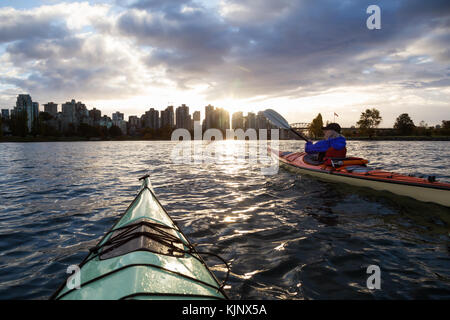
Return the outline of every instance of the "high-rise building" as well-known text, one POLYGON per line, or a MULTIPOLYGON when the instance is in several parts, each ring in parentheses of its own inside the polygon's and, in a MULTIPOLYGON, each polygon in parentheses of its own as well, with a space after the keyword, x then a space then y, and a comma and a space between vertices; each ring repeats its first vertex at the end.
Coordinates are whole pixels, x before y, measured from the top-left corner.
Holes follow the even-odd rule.
POLYGON ((256 129, 267 129, 268 127, 268 121, 263 112, 264 111, 259 111, 256 117, 256 129))
POLYGON ((100 122, 101 116, 101 110, 99 110, 95 108, 91 109, 93 110, 89 110, 89 116, 92 120, 94 124, 98 124, 100 122))
POLYGON ((9 119, 10 116, 9 109, 1 109, 1 115, 2 119, 9 119))
POLYGON ((150 110, 146 112, 145 111, 145 115, 143 115, 143 122, 144 127, 152 129, 159 129, 159 111, 154 109, 155 108, 150 108, 150 110))
POLYGON ((29 131, 32 131, 35 122, 38 118, 39 114, 39 105, 37 102, 33 102, 30 95, 28 94, 19 94, 17 98, 15 112, 26 112, 27 118, 27 126, 29 131))
POLYGON ((150 121, 151 123, 151 128, 155 129, 159 129, 160 127, 160 117, 159 110, 156 110, 152 108, 150 109, 151 113, 150 121))
POLYGON ((16 107, 18 108, 22 108, 31 107, 32 105, 32 99, 30 95, 28 94, 19 94, 16 101, 16 107))
POLYGON ((129 121, 128 121, 130 126, 140 127, 140 121, 138 116, 129 116, 129 121))
POLYGON ((105 115, 103 116, 102 116, 99 122, 99 125, 102 126, 103 126, 109 129, 110 128, 111 128, 113 124, 111 118, 105 115))
POLYGON ((72 102, 67 102, 63 104, 62 105, 62 113, 63 127, 66 128, 70 123, 74 124, 77 122, 76 117, 75 100, 70 101, 72 102))
POLYGON ((57 109, 58 104, 56 104, 52 102, 48 102, 47 104, 44 104, 44 112, 46 112, 53 116, 54 117, 56 117, 58 112, 57 109))
POLYGON ((254 113, 250 112, 249 111, 245 119, 245 129, 256 129, 257 125, 256 124, 256 115, 254 113))
POLYGON ((117 112, 113 113, 112 116, 112 121, 117 121, 124 120, 124 114, 119 112, 118 110, 117 112))
POLYGON ((216 127, 215 126, 215 122, 214 107, 210 105, 209 105, 205 107, 205 130, 216 127))
POLYGON ((83 123, 92 125, 92 122, 88 120, 90 120, 89 115, 89 111, 86 106, 87 105, 80 103, 82 102, 77 102, 76 108, 76 112, 78 123, 83 123))
POLYGON ((244 129, 244 119, 243 112, 234 112, 232 116, 232 128, 235 129, 244 129))
POLYGON ((161 111, 161 128, 172 128, 175 126, 174 119, 174 113, 173 106, 168 106, 166 109, 161 111))
POLYGON ((230 117, 228 111, 222 108, 214 108, 213 106, 209 105, 205 107, 205 113, 204 128, 205 130, 213 128, 219 129, 224 132, 225 132, 225 130, 230 128, 230 117))
POLYGON ((124 122, 124 114, 118 111, 112 114, 112 124, 120 128, 122 134, 127 134, 127 124, 125 120, 124 122))
POLYGON ((117 121, 113 121, 113 124, 118 127, 119 127, 122 133, 122 134, 126 135, 127 133, 127 122, 123 120, 115 120, 117 121))
MULTIPOLYGON (((0 123, 0 134, 4 132, 9 132, 10 130, 8 123, 5 121, 0 121, 1 125, 0 123)), ((9 118, 9 109, 1 109, 1 111, 0 120, 8 120, 9 118)))
POLYGON ((38 119, 39 115, 39 103, 37 102, 32 102, 32 115, 33 121, 38 119))
POLYGON ((193 121, 200 121, 200 117, 201 117, 200 111, 195 111, 193 114, 193 121))
POLYGON ((230 128, 230 119, 229 112, 222 108, 218 108, 216 109, 217 119, 217 128, 224 132, 228 129, 230 128))
POLYGON ((128 125, 127 124, 128 129, 128 133, 131 135, 136 135, 141 127, 141 122, 139 117, 137 116, 129 116, 128 125))
POLYGON ((189 113, 189 107, 184 104, 183 104, 176 109, 176 128, 182 128, 190 130, 192 125, 191 121, 191 117, 189 113))
POLYGON ((84 104, 80 102, 76 102, 73 98, 71 101, 66 103, 62 104, 62 130, 66 130, 71 123, 76 131, 78 126, 81 123, 89 123, 89 112, 84 104))

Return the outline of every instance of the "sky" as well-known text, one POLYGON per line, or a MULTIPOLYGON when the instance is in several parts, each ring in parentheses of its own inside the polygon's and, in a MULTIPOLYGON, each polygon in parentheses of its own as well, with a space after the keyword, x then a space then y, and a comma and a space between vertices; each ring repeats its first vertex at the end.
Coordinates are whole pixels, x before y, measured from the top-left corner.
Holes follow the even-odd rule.
POLYGON ((234 111, 257 112, 270 107, 278 111, 291 122, 309 122, 320 112, 325 120, 332 120, 337 113, 336 121, 346 127, 354 125, 366 108, 379 108, 383 119, 379 127, 391 127, 399 114, 408 113, 417 125, 422 120, 431 126, 450 119, 450 2, 446 0, 389 0, 385 1, 345 0, 209 0, 199 1, 185 0, 47 1, 2 0, 0 4, 0 108, 12 108, 19 93, 27 93, 42 105, 50 101, 61 104, 72 99, 83 102, 90 108, 97 107, 106 115, 119 110, 127 115, 141 115, 151 107, 162 110, 168 105, 180 106, 183 102, 190 107, 190 111, 200 110, 204 117, 204 107, 209 104, 234 111), (368 6, 373 4, 381 7, 381 29, 369 30, 366 25, 368 6))

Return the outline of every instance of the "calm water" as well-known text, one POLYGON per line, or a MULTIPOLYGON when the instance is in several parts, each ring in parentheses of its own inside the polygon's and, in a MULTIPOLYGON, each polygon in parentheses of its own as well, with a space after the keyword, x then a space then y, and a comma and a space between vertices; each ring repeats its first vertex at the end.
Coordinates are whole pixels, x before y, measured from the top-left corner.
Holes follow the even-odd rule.
MULTIPOLYGON (((22 143, 0 144, 0 299, 47 299, 66 277, 65 270, 69 264, 78 264, 134 198, 139 188, 137 178, 149 171, 156 192, 170 214, 201 251, 210 251, 220 255, 230 263, 232 273, 227 288, 230 297, 236 299, 335 299, 340 298, 363 299, 450 299, 450 213, 448 208, 390 195, 326 183, 295 175, 281 169, 277 175, 261 176, 259 163, 251 165, 228 158, 217 164, 173 164, 170 155, 175 143, 169 142, 74 142, 70 143, 22 143), (381 267, 381 290, 371 291, 366 288, 366 267, 373 264, 381 267)), ((450 181, 450 142, 365 142, 349 141, 349 153, 369 158, 373 166, 409 174, 435 175, 442 181, 450 181)), ((301 141, 280 142, 283 150, 295 150, 304 146, 301 141)), ((223 268, 216 260, 207 260, 221 279, 224 275, 223 268)), ((236 142, 215 142, 221 148, 229 150, 235 147, 236 142)))

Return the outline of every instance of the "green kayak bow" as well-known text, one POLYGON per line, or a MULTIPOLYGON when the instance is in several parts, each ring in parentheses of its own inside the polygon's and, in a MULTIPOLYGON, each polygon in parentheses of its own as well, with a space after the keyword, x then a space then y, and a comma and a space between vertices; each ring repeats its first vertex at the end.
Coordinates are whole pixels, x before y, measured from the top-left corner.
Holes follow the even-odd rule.
POLYGON ((78 289, 67 286, 65 281, 50 299, 97 300, 138 299, 228 299, 221 285, 193 246, 160 204, 151 187, 149 176, 141 177, 143 184, 139 193, 125 212, 111 229, 95 247, 91 249, 88 255, 79 266, 80 285, 78 289))

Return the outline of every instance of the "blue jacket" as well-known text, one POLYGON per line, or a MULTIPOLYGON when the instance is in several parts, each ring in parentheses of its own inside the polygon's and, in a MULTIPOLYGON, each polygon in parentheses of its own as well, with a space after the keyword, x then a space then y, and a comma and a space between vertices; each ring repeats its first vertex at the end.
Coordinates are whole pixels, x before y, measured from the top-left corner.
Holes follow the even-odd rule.
POLYGON ((325 152, 331 147, 332 147, 337 150, 340 150, 346 147, 346 140, 344 137, 340 136, 340 137, 328 139, 326 140, 322 140, 315 143, 307 142, 305 146, 305 152, 309 154, 314 153, 325 152))

